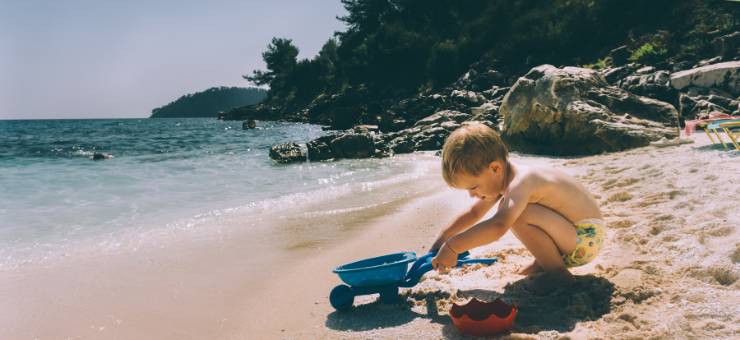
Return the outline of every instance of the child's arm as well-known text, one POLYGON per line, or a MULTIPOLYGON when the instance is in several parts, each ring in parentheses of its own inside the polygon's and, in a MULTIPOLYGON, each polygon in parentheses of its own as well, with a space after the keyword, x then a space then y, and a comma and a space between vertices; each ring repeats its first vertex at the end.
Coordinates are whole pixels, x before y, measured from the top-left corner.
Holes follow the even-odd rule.
POLYGON ((522 213, 529 203, 530 189, 525 185, 520 185, 517 189, 512 188, 508 197, 504 198, 495 215, 491 218, 481 222, 471 227, 467 230, 457 235, 452 237, 440 248, 439 252, 432 262, 434 268, 440 270, 445 270, 452 267, 457 260, 457 254, 461 253, 470 249, 496 241, 504 235, 522 213))
POLYGON ((505 197, 494 216, 473 226, 467 230, 449 239, 447 242, 451 250, 460 253, 495 241, 502 237, 519 217, 527 206, 529 197, 528 192, 519 189, 517 192, 512 192, 509 197, 505 197))
POLYGON ((442 230, 429 251, 436 251, 448 240, 452 237, 468 229, 482 218, 495 204, 497 200, 491 201, 483 200, 479 200, 467 211, 456 218, 449 226, 442 230))

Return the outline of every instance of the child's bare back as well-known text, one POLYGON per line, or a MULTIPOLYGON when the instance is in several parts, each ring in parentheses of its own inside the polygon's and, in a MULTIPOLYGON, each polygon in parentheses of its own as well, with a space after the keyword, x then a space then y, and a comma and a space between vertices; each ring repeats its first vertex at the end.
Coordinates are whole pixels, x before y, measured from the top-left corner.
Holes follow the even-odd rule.
MULTIPOLYGON (((591 218, 603 219, 597 203, 584 186, 571 176, 555 168, 536 166, 529 166, 512 163, 520 173, 511 182, 509 191, 513 193, 521 192, 523 196, 529 196, 528 204, 538 204, 558 213, 568 220, 573 222, 591 218)), ((504 205, 503 199, 499 205, 504 205)))

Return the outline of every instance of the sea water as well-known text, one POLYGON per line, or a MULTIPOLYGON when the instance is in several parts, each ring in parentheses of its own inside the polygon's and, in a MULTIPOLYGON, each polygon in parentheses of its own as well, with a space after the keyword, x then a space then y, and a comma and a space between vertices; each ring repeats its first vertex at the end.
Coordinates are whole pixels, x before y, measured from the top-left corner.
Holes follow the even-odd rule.
POLYGON ((269 148, 277 143, 290 142, 304 143, 327 133, 316 125, 279 122, 259 122, 257 129, 243 130, 240 122, 211 119, 102 119, 98 120, 16 120, 0 121, 0 268, 8 268, 36 262, 51 261, 80 251, 97 252, 134 250, 147 240, 202 237, 230 232, 269 234, 262 226, 278 226, 282 223, 304 224, 321 223, 311 227, 311 235, 318 238, 337 231, 343 215, 356 213, 420 194, 441 182, 438 176, 438 158, 429 154, 414 154, 390 158, 278 164, 268 158, 269 148), (93 152, 103 152, 114 156, 108 159, 92 161, 93 152))

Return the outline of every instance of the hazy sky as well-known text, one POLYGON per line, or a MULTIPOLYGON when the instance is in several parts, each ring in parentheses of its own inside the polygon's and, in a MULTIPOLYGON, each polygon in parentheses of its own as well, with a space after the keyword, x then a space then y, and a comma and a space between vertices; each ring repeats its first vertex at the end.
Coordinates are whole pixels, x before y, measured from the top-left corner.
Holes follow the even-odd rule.
POLYGON ((240 76, 265 67, 261 55, 273 36, 291 38, 300 50, 299 58, 312 58, 334 31, 344 30, 343 24, 334 17, 345 14, 339 0, 315 0, 169 1, 47 0, 0 0, 0 119, 71 118, 111 118, 148 117, 152 108, 166 104, 184 94, 201 91, 214 86, 249 86, 240 76))

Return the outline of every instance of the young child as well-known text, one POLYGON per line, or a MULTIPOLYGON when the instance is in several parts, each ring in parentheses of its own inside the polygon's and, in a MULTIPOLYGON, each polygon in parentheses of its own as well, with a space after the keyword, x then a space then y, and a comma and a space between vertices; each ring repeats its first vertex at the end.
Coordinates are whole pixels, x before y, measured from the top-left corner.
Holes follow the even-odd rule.
POLYGON ((443 273, 456 264, 457 254, 498 240, 510 229, 536 259, 533 263, 518 273, 524 275, 544 271, 548 280, 540 280, 545 286, 538 289, 546 289, 560 282, 573 280, 568 268, 587 264, 598 254, 605 236, 605 225, 597 203, 582 185, 570 176, 555 169, 543 167, 529 167, 509 161, 507 148, 497 133, 483 124, 475 123, 459 128, 448 137, 442 151, 443 178, 452 187, 468 191, 470 196, 478 198, 477 202, 442 231, 433 245, 431 250, 439 250, 432 262, 433 267, 443 273), (476 224, 497 202, 498 209, 493 217, 476 224))

